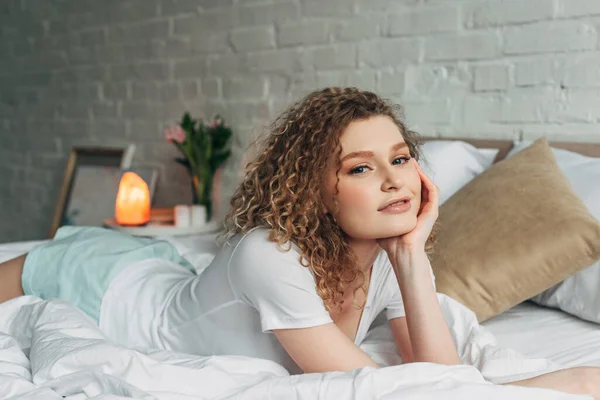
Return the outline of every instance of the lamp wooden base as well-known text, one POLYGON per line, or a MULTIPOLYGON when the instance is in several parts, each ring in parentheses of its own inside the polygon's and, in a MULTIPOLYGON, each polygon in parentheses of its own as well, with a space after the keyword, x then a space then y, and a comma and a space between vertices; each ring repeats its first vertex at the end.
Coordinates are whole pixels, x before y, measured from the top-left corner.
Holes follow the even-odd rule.
POLYGON ((149 223, 142 226, 125 226, 117 224, 114 218, 108 218, 103 221, 105 227, 113 229, 136 236, 147 236, 151 237, 160 236, 182 236, 215 233, 223 229, 222 223, 214 221, 210 221, 203 225, 199 226, 178 227, 174 225, 173 208, 164 208, 162 209, 152 209, 149 223))

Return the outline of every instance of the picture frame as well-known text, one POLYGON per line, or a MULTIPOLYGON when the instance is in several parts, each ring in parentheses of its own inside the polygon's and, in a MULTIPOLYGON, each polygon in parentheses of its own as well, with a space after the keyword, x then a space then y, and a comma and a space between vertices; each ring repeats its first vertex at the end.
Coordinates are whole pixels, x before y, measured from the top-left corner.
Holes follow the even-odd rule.
POLYGON ((69 225, 102 226, 104 218, 114 214, 114 207, 120 179, 124 171, 130 169, 135 146, 131 145, 125 148, 91 147, 73 147, 68 158, 61 187, 53 216, 49 237, 53 238, 60 226, 69 225))

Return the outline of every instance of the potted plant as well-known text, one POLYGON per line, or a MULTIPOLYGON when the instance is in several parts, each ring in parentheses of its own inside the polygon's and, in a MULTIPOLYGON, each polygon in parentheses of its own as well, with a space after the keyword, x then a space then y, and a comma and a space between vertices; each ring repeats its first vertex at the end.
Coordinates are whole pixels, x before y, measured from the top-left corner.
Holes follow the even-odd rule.
POLYGON ((180 123, 166 129, 164 133, 167 140, 174 144, 183 156, 174 159, 187 168, 191 178, 192 196, 192 204, 206 207, 207 220, 211 220, 212 212, 212 189, 215 172, 227 159, 230 155, 230 139, 232 135, 232 131, 222 118, 217 115, 207 123, 201 119, 195 121, 187 111, 183 116, 180 123))

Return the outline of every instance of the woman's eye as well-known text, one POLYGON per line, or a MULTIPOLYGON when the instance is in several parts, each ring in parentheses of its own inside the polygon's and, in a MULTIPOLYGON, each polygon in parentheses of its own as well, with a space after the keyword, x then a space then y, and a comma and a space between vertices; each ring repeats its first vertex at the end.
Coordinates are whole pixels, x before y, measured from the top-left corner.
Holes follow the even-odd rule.
POLYGON ((394 160, 392 163, 394 165, 400 165, 404 164, 410 160, 410 157, 404 156, 403 157, 399 157, 395 159, 394 160))
POLYGON ((368 169, 368 167, 366 166, 360 166, 353 168, 350 172, 350 174, 361 174, 367 171, 368 169))

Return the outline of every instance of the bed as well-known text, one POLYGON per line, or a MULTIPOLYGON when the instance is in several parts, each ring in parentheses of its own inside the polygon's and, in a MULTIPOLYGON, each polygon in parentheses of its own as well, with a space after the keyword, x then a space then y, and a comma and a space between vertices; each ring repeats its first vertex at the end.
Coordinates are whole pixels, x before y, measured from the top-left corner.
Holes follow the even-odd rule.
POLYGON ((600 366, 600 324, 589 322, 567 314, 563 311, 540 306, 531 302, 525 302, 483 323, 486 328, 496 337, 500 346, 512 348, 529 357, 538 358, 547 358, 564 366, 600 366))
MULTIPOLYGON (((590 398, 543 390, 489 384, 521 379, 568 366, 600 366, 600 324, 589 322, 560 310, 544 307, 527 301, 479 325, 474 315, 467 309, 446 296, 438 295, 465 365, 445 366, 423 363, 401 365, 389 329, 384 325, 374 325, 361 347, 379 363, 390 367, 375 370, 367 368, 346 373, 309 374, 290 377, 283 368, 269 361, 225 356, 201 357, 146 348, 125 348, 111 341, 81 312, 60 301, 45 302, 32 298, 20 298, 0 305, 0 399, 118 399, 122 398, 167 399, 215 398, 222 399, 294 398, 299 399, 331 398, 384 399, 404 398, 417 399, 451 398, 474 399, 528 399, 533 398, 566 399, 590 398)), ((211 236, 170 239, 199 269, 209 261, 216 248, 211 236)), ((464 141, 480 149, 498 149, 493 161, 502 160, 512 148, 512 142, 495 140, 450 139, 464 141)), ((21 255, 41 241, 0 244, 0 262, 21 255)), ((600 144, 553 143, 558 147, 593 157, 600 157, 600 144)))
MULTIPOLYGON (((496 337, 500 346, 512 348, 529 357, 540 358, 547 358, 564 366, 600 366, 600 324, 582 319, 557 309, 541 306, 531 301, 527 301, 487 321, 482 324, 496 337)), ((443 138, 443 140, 465 142, 479 149, 498 149, 493 163, 504 160, 514 147, 513 141, 459 138, 443 138)), ((552 148, 564 150, 587 157, 597 158, 599 163, 595 166, 600 177, 600 143, 560 142, 549 142, 552 148)), ((591 180, 587 183, 592 186, 600 187, 600 180, 591 180)), ((600 292, 600 280, 595 280, 596 291, 600 292)), ((424 138, 424 142, 440 140, 440 138, 424 138)), ((600 268, 597 263, 596 269, 600 268)), ((576 287, 570 289, 575 291, 576 287)))

